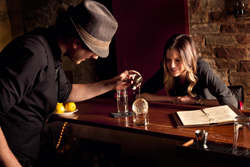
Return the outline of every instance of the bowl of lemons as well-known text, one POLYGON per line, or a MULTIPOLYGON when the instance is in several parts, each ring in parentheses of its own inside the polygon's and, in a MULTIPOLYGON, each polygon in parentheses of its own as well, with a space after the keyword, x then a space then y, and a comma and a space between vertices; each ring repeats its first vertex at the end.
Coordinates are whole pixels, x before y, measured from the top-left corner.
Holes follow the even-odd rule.
POLYGON ((56 106, 55 111, 54 110, 53 114, 65 115, 72 114, 78 111, 78 108, 77 110, 76 105, 74 102, 70 102, 64 103, 66 104, 60 103, 58 102, 56 106))

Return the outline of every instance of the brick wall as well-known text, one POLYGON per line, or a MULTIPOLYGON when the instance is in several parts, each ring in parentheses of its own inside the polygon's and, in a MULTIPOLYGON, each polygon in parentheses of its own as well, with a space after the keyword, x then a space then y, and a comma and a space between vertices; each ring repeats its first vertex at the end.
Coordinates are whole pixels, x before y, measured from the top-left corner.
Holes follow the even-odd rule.
POLYGON ((0 0, 0 51, 5 47, 6 43, 8 43, 11 39, 10 23, 9 18, 7 5, 6 0, 0 0))
POLYGON ((245 99, 244 104, 244 109, 250 109, 250 98, 249 100, 250 92, 250 51, 249 53, 250 45, 250 18, 248 14, 242 15, 235 15, 234 4, 234 0, 188 0, 189 20, 189 27, 190 33, 202 54, 202 56, 210 65, 216 74, 228 85, 242 85, 244 89, 244 95, 245 99))

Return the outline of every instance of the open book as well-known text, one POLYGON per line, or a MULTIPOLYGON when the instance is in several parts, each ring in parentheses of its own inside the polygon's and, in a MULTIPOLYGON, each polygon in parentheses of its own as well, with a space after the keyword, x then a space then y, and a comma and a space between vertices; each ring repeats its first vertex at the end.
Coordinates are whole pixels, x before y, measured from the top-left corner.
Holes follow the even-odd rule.
POLYGON ((198 110, 186 111, 179 111, 173 114, 175 120, 178 128, 183 127, 187 127, 206 126, 212 126, 216 125, 229 124, 234 122, 235 117, 239 115, 244 115, 238 109, 231 105, 230 106, 226 105, 222 105, 224 106, 219 106, 206 108, 198 110))

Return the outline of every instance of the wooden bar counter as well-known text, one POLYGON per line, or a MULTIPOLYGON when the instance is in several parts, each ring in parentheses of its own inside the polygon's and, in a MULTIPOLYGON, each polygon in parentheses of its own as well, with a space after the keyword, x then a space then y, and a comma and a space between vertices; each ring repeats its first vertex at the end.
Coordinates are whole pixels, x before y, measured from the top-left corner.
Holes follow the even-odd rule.
MULTIPOLYGON (((170 103, 154 102, 149 102, 149 125, 145 126, 137 126, 133 125, 133 116, 117 118, 112 118, 111 113, 117 113, 117 104, 115 98, 104 98, 98 97, 89 100, 77 103, 76 104, 78 111, 70 115, 63 116, 52 114, 48 122, 67 122, 81 127, 77 129, 77 133, 82 133, 84 137, 88 134, 92 133, 92 137, 100 134, 96 139, 103 139, 107 138, 113 142, 117 143, 121 142, 121 145, 124 145, 124 151, 130 153, 134 151, 137 157, 138 152, 134 146, 135 145, 145 142, 147 139, 147 143, 141 146, 141 150, 149 145, 152 151, 148 148, 148 153, 144 153, 147 151, 141 151, 140 155, 144 158, 150 158, 154 156, 151 152, 154 152, 156 158, 162 157, 160 161, 166 162, 156 166, 171 166, 169 161, 173 161, 172 166, 181 166, 180 164, 176 165, 176 150, 175 146, 170 145, 176 145, 176 141, 183 143, 196 138, 195 133, 196 129, 201 129, 208 130, 207 144, 214 144, 228 147, 232 147, 233 141, 233 132, 234 134, 233 124, 224 125, 209 127, 181 128, 177 128, 174 120, 171 114, 178 111, 194 110, 203 108, 202 106, 188 105, 179 105, 170 103), (168 142, 167 146, 162 147, 162 144, 166 139, 168 142), (86 126, 93 129, 87 131, 82 128, 86 126), (153 145, 157 145, 155 149, 152 149, 153 145), (167 154, 165 150, 170 151, 167 154), (160 138, 161 140, 156 139, 154 138, 160 138), (127 138, 129 135, 131 139, 127 138), (112 130, 112 133, 108 132, 112 130), (139 140, 137 136, 140 136, 139 140), (160 152, 157 155, 156 152, 160 152), (120 141, 123 140, 123 143, 120 141)), ((132 111, 132 102, 134 101, 129 99, 129 111, 132 111)), ((246 110, 242 110, 242 114, 249 115, 249 111, 246 110)), ((189 149, 187 154, 190 154, 189 149)))
MULTIPOLYGON (((162 137, 180 140, 186 141, 195 138, 195 130, 200 129, 208 130, 209 133, 208 138, 208 143, 216 143, 221 144, 232 145, 233 141, 233 124, 208 127, 182 128, 176 128, 176 124, 171 114, 172 113, 177 111, 181 111, 198 109, 202 108, 201 106, 189 105, 180 105, 168 103, 154 102, 149 102, 149 125, 145 126, 134 126, 132 120, 133 116, 118 118, 113 118, 110 113, 114 113, 117 112, 116 99, 108 98, 94 98, 83 102, 75 103, 79 111, 71 115, 63 116, 53 114, 50 118, 50 121, 61 121, 74 123, 83 125, 87 125, 117 130, 149 135, 162 137)), ((248 111, 242 110, 245 115, 248 114, 248 111)), ((129 107, 130 112, 132 104, 130 102, 129 107)))

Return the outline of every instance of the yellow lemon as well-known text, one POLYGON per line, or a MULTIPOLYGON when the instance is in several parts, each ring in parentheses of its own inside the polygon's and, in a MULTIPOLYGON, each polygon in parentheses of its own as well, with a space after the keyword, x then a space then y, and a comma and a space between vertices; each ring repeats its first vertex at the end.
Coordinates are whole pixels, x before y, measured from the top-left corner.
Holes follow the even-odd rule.
POLYGON ((55 108, 55 113, 64 113, 65 109, 62 103, 57 103, 56 110, 55 108))
POLYGON ((76 106, 74 102, 70 102, 65 104, 65 109, 69 112, 75 111, 76 110, 76 106))
POLYGON ((63 107, 63 103, 59 103, 58 101, 57 105, 62 105, 63 107))

